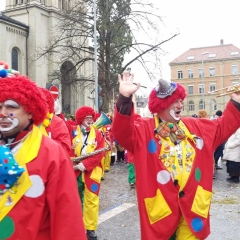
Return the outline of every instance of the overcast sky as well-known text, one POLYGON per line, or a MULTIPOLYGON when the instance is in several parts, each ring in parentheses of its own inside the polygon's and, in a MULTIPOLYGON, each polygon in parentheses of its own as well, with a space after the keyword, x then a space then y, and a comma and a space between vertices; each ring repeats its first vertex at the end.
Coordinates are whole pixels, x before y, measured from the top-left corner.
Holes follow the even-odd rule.
MULTIPOLYGON (((170 68, 168 64, 173 60, 189 49, 192 48, 219 45, 222 38, 225 44, 232 44, 240 48, 239 14, 240 4, 240 0, 148 0, 151 2, 159 9, 158 13, 162 18, 166 28, 162 31, 163 33, 162 39, 169 37, 175 33, 179 32, 179 35, 169 42, 162 45, 162 47, 165 51, 166 55, 162 57, 161 73, 155 76, 157 78, 162 77, 166 79, 170 79, 170 68)), ((142 71, 140 66, 131 66, 132 70, 135 74, 135 78, 142 81, 149 81, 142 71)), ((5 4, 5 0, 0 0, 0 10, 4 9, 5 4)))

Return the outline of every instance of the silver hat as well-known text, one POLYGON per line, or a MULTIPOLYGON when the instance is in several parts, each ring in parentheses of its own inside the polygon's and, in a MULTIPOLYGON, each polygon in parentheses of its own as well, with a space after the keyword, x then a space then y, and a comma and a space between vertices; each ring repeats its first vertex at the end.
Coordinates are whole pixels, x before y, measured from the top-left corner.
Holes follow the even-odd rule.
POLYGON ((155 88, 156 92, 156 96, 159 98, 165 98, 171 95, 172 95, 172 93, 176 90, 177 86, 177 84, 172 82, 169 82, 163 79, 161 79, 157 82, 159 83, 157 87, 155 88))

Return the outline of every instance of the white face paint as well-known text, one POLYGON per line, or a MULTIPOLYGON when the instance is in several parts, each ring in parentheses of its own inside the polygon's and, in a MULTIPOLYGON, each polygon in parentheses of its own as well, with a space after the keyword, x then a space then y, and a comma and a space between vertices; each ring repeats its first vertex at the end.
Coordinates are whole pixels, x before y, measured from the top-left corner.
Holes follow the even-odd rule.
POLYGON ((178 99, 167 108, 162 111, 158 113, 158 116, 163 120, 167 122, 178 122, 181 118, 180 114, 183 107, 183 101, 180 99, 178 99))
MULTIPOLYGON (((2 132, 6 132, 11 130, 18 126, 19 122, 20 121, 16 118, 13 118, 13 113, 12 114, 10 111, 9 116, 1 116, 0 119, 0 131, 2 132)), ((14 108, 18 108, 20 107, 19 104, 12 100, 7 100, 3 103, 4 104, 0 103, 0 107, 4 106, 14 108)))
POLYGON ((83 126, 86 127, 90 127, 91 124, 93 124, 93 117, 91 116, 86 116, 82 123, 83 126))
POLYGON ((169 113, 172 117, 173 119, 179 121, 181 117, 179 116, 175 116, 175 110, 171 109, 169 112, 169 113))

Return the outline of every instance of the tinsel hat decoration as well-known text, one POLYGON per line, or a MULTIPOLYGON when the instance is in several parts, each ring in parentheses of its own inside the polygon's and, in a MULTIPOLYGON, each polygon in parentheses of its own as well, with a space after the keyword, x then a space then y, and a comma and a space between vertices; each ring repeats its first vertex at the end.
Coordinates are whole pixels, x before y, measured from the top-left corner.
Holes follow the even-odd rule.
POLYGON ((160 79, 157 86, 151 92, 149 98, 148 106, 150 111, 152 114, 161 112, 162 111, 167 108, 173 103, 177 100, 180 99, 184 100, 186 96, 186 91, 183 86, 177 83, 171 82, 169 82, 163 79, 160 79))
POLYGON ((0 148, 0 196, 9 189, 11 189, 18 179, 22 174, 25 170, 23 167, 19 166, 15 159, 14 158, 10 150, 7 146, 3 145, 1 145, 0 148))
POLYGON ((9 69, 8 64, 2 61, 0 61, 0 78, 10 77, 19 75, 20 73, 21 72, 11 69, 9 69))

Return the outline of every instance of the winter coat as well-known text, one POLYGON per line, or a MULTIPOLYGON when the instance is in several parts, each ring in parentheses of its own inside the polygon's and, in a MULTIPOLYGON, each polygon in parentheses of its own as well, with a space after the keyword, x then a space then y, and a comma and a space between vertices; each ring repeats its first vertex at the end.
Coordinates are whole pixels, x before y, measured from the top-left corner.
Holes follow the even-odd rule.
POLYGON ((233 161, 236 162, 240 162, 240 127, 235 133, 230 136, 232 137, 230 137, 225 145, 224 153, 223 158, 225 160, 233 161))

